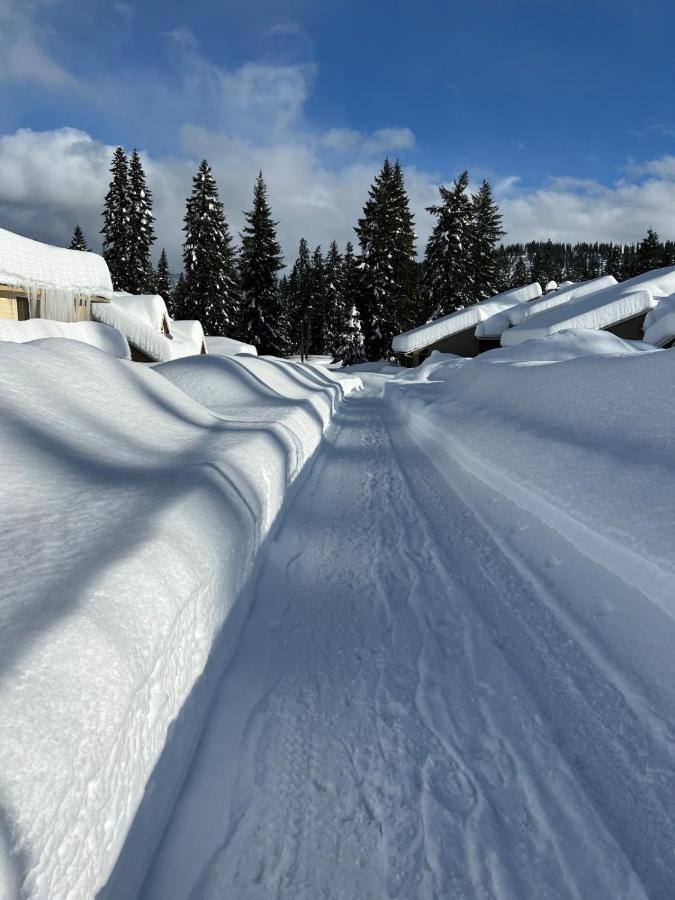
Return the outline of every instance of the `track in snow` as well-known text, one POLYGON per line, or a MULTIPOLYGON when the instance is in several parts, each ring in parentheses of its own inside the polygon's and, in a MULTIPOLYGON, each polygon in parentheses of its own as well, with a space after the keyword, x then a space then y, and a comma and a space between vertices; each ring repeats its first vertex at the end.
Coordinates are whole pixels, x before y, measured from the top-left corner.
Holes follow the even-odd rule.
MULTIPOLYGON (((380 396, 368 393, 344 401, 310 474, 289 506, 261 569, 253 605, 237 657, 223 681, 204 740, 142 895, 148 898, 319 898, 580 897, 666 897, 674 881, 673 751, 656 712, 611 680, 611 669, 558 609, 547 585, 512 557, 391 418, 380 396)), ((458 490, 465 495, 472 479, 458 470, 458 490)))

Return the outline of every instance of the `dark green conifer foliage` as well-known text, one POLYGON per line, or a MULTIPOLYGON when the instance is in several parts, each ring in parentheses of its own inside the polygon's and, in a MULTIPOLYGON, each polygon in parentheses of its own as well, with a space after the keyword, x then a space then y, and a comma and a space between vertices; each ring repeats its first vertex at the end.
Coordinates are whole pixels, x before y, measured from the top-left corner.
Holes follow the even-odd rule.
POLYGON ((281 249, 276 236, 276 224, 273 220, 262 173, 260 172, 255 182, 252 209, 245 214, 246 224, 242 234, 242 244, 240 256, 240 272, 243 304, 242 317, 244 339, 253 344, 260 354, 283 355, 287 344, 279 295, 277 274, 283 267, 281 249))
POLYGON ((163 297, 170 315, 174 317, 173 289, 172 287, 168 261, 164 247, 161 252, 157 267, 155 272, 154 287, 154 292, 163 297))
POLYGON ((114 152, 110 170, 112 177, 104 202, 103 216, 104 224, 101 231, 103 235, 103 255, 109 268, 114 290, 128 290, 129 253, 130 247, 130 209, 128 160, 122 147, 117 147, 114 152))
POLYGON ((552 280, 558 281, 562 280, 563 275, 561 266, 559 264, 554 246, 551 240, 541 245, 540 249, 535 255, 533 262, 532 276, 534 281, 538 281, 543 289, 545 288, 547 283, 552 280))
POLYGON ((352 243, 347 242, 342 264, 343 280, 343 307, 344 313, 341 325, 337 348, 334 355, 334 362, 340 362, 344 365, 355 365, 366 361, 362 324, 356 303, 361 293, 361 271, 355 258, 352 243))
POLYGON ((413 319, 416 294, 416 272, 414 246, 415 235, 401 168, 398 161, 393 167, 386 158, 380 173, 375 178, 356 230, 360 245, 361 286, 362 290, 360 305, 363 317, 366 352, 370 359, 378 359, 390 355, 393 336, 408 328, 413 319))
POLYGON ((646 272, 663 266, 664 247, 657 233, 650 227, 646 235, 640 242, 637 248, 636 259, 636 264, 638 273, 646 272))
POLYGON ((469 178, 468 171, 463 171, 450 188, 439 186, 441 202, 426 209, 437 219, 426 247, 423 279, 424 291, 427 304, 427 317, 434 319, 473 303, 475 290, 470 249, 472 236, 472 203, 467 191, 469 178))
POLYGON ((493 196, 491 186, 484 179, 478 192, 472 197, 471 261, 473 270, 472 274, 475 287, 473 299, 476 303, 499 293, 501 276, 497 249, 500 241, 505 233, 502 227, 502 217, 493 196))
POLYGON ((184 221, 185 240, 183 249, 184 283, 181 287, 179 313, 182 318, 199 319, 207 335, 232 335, 236 328, 239 310, 239 294, 237 276, 236 257, 214 176, 208 162, 203 159, 193 180, 192 194, 187 200, 184 221))
POLYGON ((69 247, 70 250, 84 251, 88 250, 87 242, 82 229, 78 223, 75 228, 69 247))
POLYGON ((346 316, 344 289, 344 267, 343 260, 336 242, 332 241, 324 263, 325 273, 325 301, 322 334, 322 353, 334 356, 340 343, 341 337, 346 316))
POLYGON ((522 287, 530 283, 530 275, 524 258, 520 256, 517 262, 511 279, 509 284, 509 288, 515 288, 522 287))
POLYGON ((308 346, 308 353, 322 353, 322 341, 324 325, 326 318, 326 276, 322 251, 321 247, 317 245, 312 256, 310 271, 310 300, 311 322, 311 339, 308 346))
POLYGON ((125 289, 134 294, 147 294, 152 292, 154 280, 151 258, 151 248, 155 240, 152 207, 152 195, 147 186, 145 174, 140 156, 135 149, 132 154, 128 169, 129 199, 129 242, 128 269, 125 289))
POLYGON ((309 343, 311 338, 311 264, 309 248, 306 240, 302 237, 299 243, 298 256, 293 266, 289 280, 288 291, 288 313, 290 349, 300 354, 303 359, 309 354, 309 343))

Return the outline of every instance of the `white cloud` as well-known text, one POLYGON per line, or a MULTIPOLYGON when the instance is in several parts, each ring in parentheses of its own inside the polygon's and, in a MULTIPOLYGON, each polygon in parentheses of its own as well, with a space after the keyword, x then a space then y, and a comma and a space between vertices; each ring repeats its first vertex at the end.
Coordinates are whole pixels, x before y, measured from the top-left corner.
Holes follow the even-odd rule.
POLYGON ((50 89, 71 89, 77 87, 77 81, 70 73, 52 58, 44 47, 44 28, 40 25, 42 8, 53 4, 54 0, 0 0, 0 34, 2 34, 2 52, 0 56, 0 81, 18 84, 25 83, 34 83, 50 89))

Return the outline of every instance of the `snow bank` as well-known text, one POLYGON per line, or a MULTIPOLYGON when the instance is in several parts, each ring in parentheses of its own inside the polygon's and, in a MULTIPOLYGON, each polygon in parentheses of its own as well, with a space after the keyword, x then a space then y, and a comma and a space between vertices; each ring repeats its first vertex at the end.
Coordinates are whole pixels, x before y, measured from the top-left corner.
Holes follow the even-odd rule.
POLYGON ((91 252, 74 251, 41 243, 10 232, 0 228, 0 283, 18 287, 25 287, 32 285, 36 287, 93 294, 112 291, 112 283, 107 265, 103 257, 91 252))
POLYGON ((203 355, 152 368, 132 365, 79 342, 51 340, 38 345, 0 342, 0 409, 2 538, 0 549, 0 691, 0 896, 59 900, 94 896, 106 883, 127 840, 107 896, 135 897, 201 732, 213 690, 233 652, 248 603, 246 589, 261 544, 278 513, 286 491, 317 446, 329 419, 336 391, 302 380, 302 400, 283 394, 277 366, 262 362, 254 375, 237 361, 203 355), (218 410, 218 416, 187 394, 191 393, 218 410))
POLYGON ((230 338, 218 336, 206 336, 206 342, 207 348, 209 353, 225 356, 233 356, 240 353, 245 353, 257 355, 256 347, 230 338))
POLYGON ((0 319, 0 341, 11 341, 20 343, 51 338, 65 338, 82 342, 98 348, 121 359, 129 359, 129 347, 124 337, 115 329, 97 322, 78 322, 72 323, 43 319, 34 319, 19 321, 0 319))
POLYGON ((158 295, 150 295, 144 296, 111 294, 112 300, 108 303, 92 304, 91 315, 94 320, 113 327, 123 335, 131 346, 145 355, 155 362, 164 362, 201 353, 204 336, 201 324, 194 320, 177 321, 171 320, 172 336, 167 336, 162 329, 162 321, 169 322, 163 299, 158 295))
POLYGON ((602 329, 648 311, 657 305, 658 299, 675 293, 675 266, 651 271, 621 283, 612 285, 602 290, 578 296, 562 306, 542 313, 504 332, 502 336, 502 345, 512 346, 525 340, 542 337, 561 330, 579 328, 602 329))
POLYGON ((506 292, 460 310, 394 337, 393 350, 399 353, 410 353, 471 327, 517 304, 524 303, 541 296, 542 290, 538 282, 506 292))
POLYGON ((671 295, 660 300, 657 306, 647 314, 644 325, 645 333, 644 339, 648 343, 658 347, 666 346, 675 336, 675 295, 671 295))
POLYGON ((609 275, 576 284, 571 282, 561 284, 557 292, 550 293, 530 303, 511 308, 504 314, 512 327, 535 315, 568 303, 582 296, 599 291, 617 284, 616 280, 613 276, 609 275))
MULTIPOLYGON (((510 360, 502 351, 492 351, 474 360, 456 361, 429 360, 426 378, 421 384, 392 380, 385 389, 392 409, 407 421, 414 437, 429 449, 441 470, 461 466, 485 483, 498 499, 502 495, 545 523, 580 551, 648 598, 670 616, 674 616, 675 538, 675 408, 669 398, 675 372, 675 354, 668 352, 640 352, 641 345, 629 343, 619 355, 582 356, 539 366, 535 374, 524 361, 531 353, 564 357, 566 342, 590 341, 599 350, 611 349, 615 340, 602 347, 600 337, 575 334, 523 345, 510 360), (496 361, 501 357, 503 364, 490 365, 490 356, 496 361)), ((536 534, 532 534, 532 553, 536 555, 536 534)))

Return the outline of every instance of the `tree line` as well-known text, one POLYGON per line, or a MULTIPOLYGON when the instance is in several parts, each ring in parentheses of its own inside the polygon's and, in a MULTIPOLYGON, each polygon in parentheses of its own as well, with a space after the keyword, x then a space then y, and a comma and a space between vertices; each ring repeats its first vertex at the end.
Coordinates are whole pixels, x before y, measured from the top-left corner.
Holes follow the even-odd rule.
MULTIPOLYGON (((344 365, 388 356, 395 334, 508 289, 534 281, 586 280, 609 272, 621 280, 652 268, 675 264, 675 243, 663 243, 652 229, 638 245, 553 243, 552 241, 504 245, 501 215, 487 180, 471 195, 468 172, 462 172, 450 187, 439 186, 439 199, 426 209, 435 221, 421 262, 417 262, 414 223, 400 163, 385 159, 370 188, 355 233, 358 249, 349 241, 343 251, 334 240, 325 251, 301 238, 295 263, 286 271, 262 171, 258 174, 238 246, 233 241, 212 169, 204 159, 193 179, 183 221, 183 268, 176 282, 171 276, 164 248, 154 269, 151 257, 155 237, 152 197, 139 154, 134 150, 129 158, 120 146, 113 153, 110 186, 103 203, 103 250, 115 289, 137 294, 160 293, 174 318, 200 319, 207 334, 228 336, 253 344, 261 355, 327 354, 344 365)), ((87 250, 87 241, 78 225, 70 245, 72 249, 87 250)))

